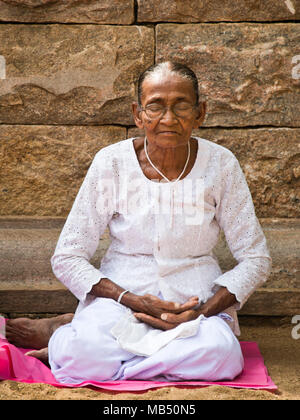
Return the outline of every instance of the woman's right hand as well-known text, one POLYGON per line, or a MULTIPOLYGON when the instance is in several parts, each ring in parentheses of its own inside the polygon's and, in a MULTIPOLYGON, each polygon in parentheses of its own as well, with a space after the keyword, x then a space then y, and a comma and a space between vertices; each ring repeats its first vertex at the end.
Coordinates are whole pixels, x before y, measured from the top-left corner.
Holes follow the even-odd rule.
MULTIPOLYGON (((154 295, 149 294, 141 295, 137 295, 131 292, 128 292, 123 295, 120 303, 138 313, 148 315, 153 318, 161 320, 161 315, 166 313, 173 314, 180 314, 195 308, 195 307, 199 302, 197 296, 192 297, 182 304, 163 300, 154 295)), ((99 297, 111 298, 117 301, 120 295, 125 290, 107 278, 102 278, 98 283, 93 286, 90 292, 93 295, 99 297)))
POLYGON ((135 295, 131 297, 129 293, 124 295, 122 299, 122 303, 126 306, 130 307, 133 311, 146 314, 156 318, 161 319, 161 315, 164 313, 168 313, 179 314, 183 312, 194 308, 199 302, 198 297, 196 296, 192 297, 182 304, 174 302, 169 301, 165 301, 161 299, 156 296, 150 294, 146 294, 141 296, 135 295))

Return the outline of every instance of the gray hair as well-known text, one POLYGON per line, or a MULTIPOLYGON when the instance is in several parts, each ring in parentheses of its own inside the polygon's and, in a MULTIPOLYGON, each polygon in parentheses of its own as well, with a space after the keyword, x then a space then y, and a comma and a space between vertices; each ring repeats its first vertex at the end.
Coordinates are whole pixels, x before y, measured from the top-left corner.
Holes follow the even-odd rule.
POLYGON ((199 87, 197 78, 194 72, 187 66, 178 62, 170 61, 163 62, 154 64, 149 67, 139 76, 137 88, 137 94, 138 104, 141 105, 141 100, 143 92, 142 91, 142 85, 145 79, 151 76, 159 75, 163 75, 168 72, 172 74, 176 75, 189 80, 192 82, 193 87, 196 97, 196 105, 199 101, 199 87))

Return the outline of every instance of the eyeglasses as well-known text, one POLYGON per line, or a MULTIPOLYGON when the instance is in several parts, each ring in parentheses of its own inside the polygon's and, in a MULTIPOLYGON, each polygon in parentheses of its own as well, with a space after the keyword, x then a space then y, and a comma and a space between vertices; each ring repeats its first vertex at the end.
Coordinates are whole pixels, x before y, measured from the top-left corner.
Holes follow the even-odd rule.
POLYGON ((175 106, 168 107, 158 104, 150 104, 145 107, 146 108, 141 107, 139 108, 140 110, 145 112, 148 118, 153 119, 159 119, 163 117, 169 107, 170 109, 171 109, 175 116, 182 118, 186 118, 190 116, 190 114, 194 108, 196 108, 197 104, 193 105, 185 103, 178 103, 174 105, 175 106))

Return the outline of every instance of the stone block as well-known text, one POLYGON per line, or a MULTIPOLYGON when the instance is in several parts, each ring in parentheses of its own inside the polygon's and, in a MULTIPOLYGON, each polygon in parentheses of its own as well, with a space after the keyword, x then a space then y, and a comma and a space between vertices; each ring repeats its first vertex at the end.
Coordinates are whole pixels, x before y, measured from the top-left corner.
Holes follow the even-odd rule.
POLYGON ((223 129, 204 129, 195 130, 195 134, 207 139, 211 139, 215 142, 227 148, 233 152, 238 159, 245 174, 253 199, 259 217, 295 218, 300 217, 300 173, 298 173, 300 165, 300 129, 280 128, 236 129, 229 130, 223 129))
POLYGON ((126 129, 122 127, 104 126, 52 126, 16 125, 12 126, 2 125, 0 133, 0 176, 1 180, 0 199, 1 203, 0 210, 1 215, 67 216, 88 169, 95 154, 103 147, 114 142, 122 140, 126 137, 126 129))
POLYGON ((208 109, 208 114, 203 126, 217 126, 234 127, 266 125, 296 127, 300 127, 300 87, 299 58, 300 26, 295 23, 266 24, 246 23, 221 23, 217 24, 159 24, 156 28, 156 62, 170 59, 184 63, 191 67, 197 75, 200 82, 201 99, 207 101, 208 109))
POLYGON ((228 21, 236 22, 245 21, 278 21, 295 20, 300 18, 300 7, 298 0, 279 1, 269 0, 241 0, 237 2, 230 0, 217 0, 213 2, 209 0, 138 0, 138 22, 180 22, 184 23, 197 22, 228 21))
POLYGON ((132 124, 131 105, 135 97, 135 87, 138 76, 146 68, 154 62, 154 33, 152 28, 137 26, 52 24, 48 25, 38 24, 1 24, 0 35, 1 55, 5 58, 6 78, 0 81, 0 124, 44 124, 69 125, 132 124))
POLYGON ((61 1, 55 0, 2 0, 0 3, 0 21, 19 22, 31 22, 35 23, 39 22, 80 23, 113 24, 131 24, 134 20, 134 0, 65 0, 61 1))

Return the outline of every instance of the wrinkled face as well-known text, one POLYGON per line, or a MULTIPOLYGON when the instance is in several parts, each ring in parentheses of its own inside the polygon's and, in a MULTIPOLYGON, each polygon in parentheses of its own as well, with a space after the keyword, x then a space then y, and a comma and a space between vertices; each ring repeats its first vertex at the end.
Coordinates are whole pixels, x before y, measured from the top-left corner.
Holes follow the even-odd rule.
POLYGON ((136 124, 139 128, 143 128, 147 137, 148 141, 156 144, 161 147, 176 147, 186 144, 190 138, 193 129, 200 127, 205 115, 205 108, 204 104, 196 104, 196 95, 191 81, 178 75, 168 73, 159 77, 149 76, 143 81, 141 104, 142 108, 150 108, 155 110, 160 106, 167 107, 163 116, 159 118, 148 116, 145 111, 140 111, 137 104, 133 105, 133 111, 136 124), (190 111, 184 117, 176 115, 173 111, 179 110, 179 115, 181 110, 190 109, 190 111))

